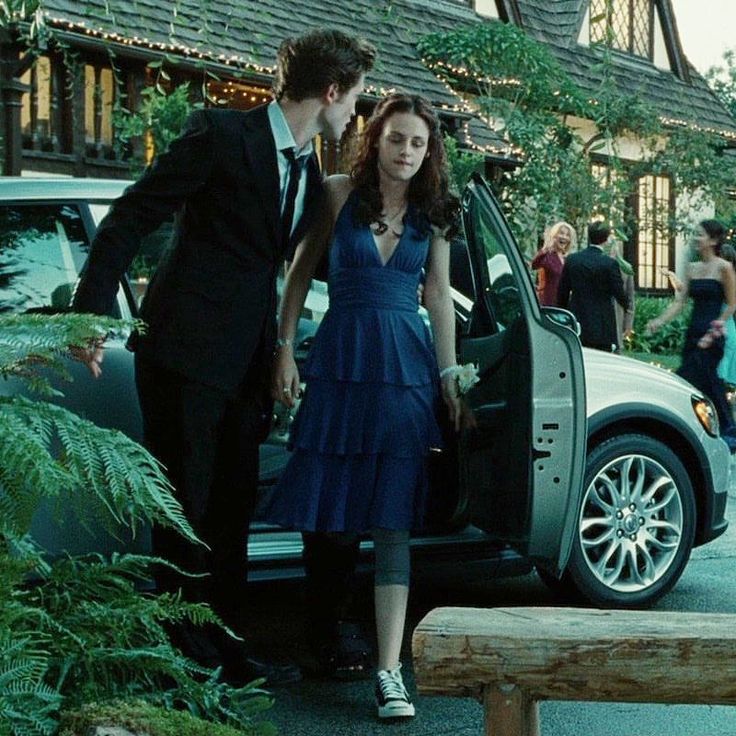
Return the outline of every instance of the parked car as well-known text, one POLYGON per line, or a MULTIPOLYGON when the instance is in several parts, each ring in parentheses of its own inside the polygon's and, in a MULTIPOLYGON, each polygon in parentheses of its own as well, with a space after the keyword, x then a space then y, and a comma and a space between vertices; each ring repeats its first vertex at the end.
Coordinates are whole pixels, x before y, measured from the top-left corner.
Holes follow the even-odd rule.
MULTIPOLYGON (((699 391, 675 375, 644 363, 581 348, 573 315, 561 309, 540 308, 525 264, 489 187, 479 177, 470 182, 463 200, 464 238, 453 244, 452 270, 460 362, 478 364, 481 381, 468 395, 479 427, 451 441, 443 452, 432 453, 432 486, 427 528, 411 540, 417 565, 440 559, 493 559, 497 575, 524 572, 536 565, 545 580, 598 606, 648 606, 673 586, 687 563, 692 547, 710 542, 726 529, 724 514, 729 477, 729 451, 720 438, 714 408, 699 391)), ((0 311, 51 311, 67 308, 96 227, 127 182, 80 179, 0 179, 0 311)), ((59 402, 103 426, 113 426, 140 440, 140 416, 134 387, 132 357, 120 340, 107 345, 103 378, 94 382, 79 363, 69 365, 74 379, 59 402)), ((301 536, 255 522, 249 544, 254 579, 300 574, 301 536)), ((150 274, 167 244, 170 224, 148 237, 118 293, 115 316, 134 316, 150 274)), ((44 512, 35 519, 34 534, 50 551, 108 548, 115 540, 85 537, 73 524, 57 525, 44 512)), ((275 418, 274 430, 261 452, 261 493, 266 497, 285 462, 289 416, 282 410, 275 418)), ((328 300, 325 284, 316 284, 309 295, 297 342, 297 357, 303 359, 328 300)), ((5 381, 0 391, 18 391, 18 385, 5 381)), ((367 559, 372 553, 368 540, 361 547, 367 559)))

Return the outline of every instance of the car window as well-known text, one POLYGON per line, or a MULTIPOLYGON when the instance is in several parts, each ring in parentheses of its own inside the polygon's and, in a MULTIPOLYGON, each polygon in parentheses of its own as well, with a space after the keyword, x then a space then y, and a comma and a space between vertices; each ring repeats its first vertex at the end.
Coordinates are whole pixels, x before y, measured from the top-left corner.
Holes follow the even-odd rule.
POLYGON ((89 241, 79 209, 76 205, 60 204, 2 204, 0 208, 0 312, 57 312, 69 307, 74 287, 89 249, 89 241))
POLYGON ((488 285, 487 294, 488 304, 493 314, 498 330, 504 330, 523 314, 523 305, 516 278, 502 245, 502 236, 498 229, 498 224, 490 212, 477 205, 471 207, 470 216, 474 235, 483 246, 487 271, 483 276, 483 283, 488 285))
MULTIPOLYGON (((172 218, 163 223, 155 230, 144 237, 141 243, 141 247, 128 268, 127 275, 137 307, 139 307, 157 267, 163 255, 171 243, 174 224, 174 219, 172 218)), ((97 227, 109 210, 110 204, 95 203, 90 205, 90 211, 97 227)))
POLYGON ((141 242, 141 246, 128 269, 127 274, 137 306, 139 307, 157 267, 163 256, 171 244, 174 225, 173 218, 163 223, 155 230, 144 237, 141 242))

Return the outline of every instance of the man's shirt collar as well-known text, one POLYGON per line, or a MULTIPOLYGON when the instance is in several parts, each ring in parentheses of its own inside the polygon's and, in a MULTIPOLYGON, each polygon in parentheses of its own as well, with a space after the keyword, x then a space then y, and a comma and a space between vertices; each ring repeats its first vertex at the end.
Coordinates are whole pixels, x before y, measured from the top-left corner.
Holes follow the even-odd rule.
POLYGON ((311 155, 313 151, 313 144, 311 140, 299 150, 290 128, 281 108, 277 101, 273 100, 268 106, 267 110, 272 133, 275 141, 276 150, 282 152, 287 149, 294 150, 297 158, 311 155))

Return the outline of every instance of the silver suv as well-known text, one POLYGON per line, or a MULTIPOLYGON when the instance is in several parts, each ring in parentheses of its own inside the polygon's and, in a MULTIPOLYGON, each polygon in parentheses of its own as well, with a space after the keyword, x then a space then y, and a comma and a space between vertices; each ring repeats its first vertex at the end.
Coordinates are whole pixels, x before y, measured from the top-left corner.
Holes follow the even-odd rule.
MULTIPOLYGON (((528 271, 491 191, 480 177, 470 182, 463 200, 464 237, 452 246, 452 276, 461 363, 477 363, 482 381, 468 394, 478 420, 478 429, 449 442, 445 451, 432 455, 432 490, 427 528, 412 538, 417 565, 439 559, 495 559, 498 574, 518 574, 535 565, 547 583, 599 606, 649 606, 676 583, 693 549, 724 533, 730 452, 720 438, 712 405, 694 387, 670 373, 623 357, 580 348, 574 317, 566 311, 539 307, 528 271)), ((52 312, 66 308, 87 256, 94 229, 127 182, 80 179, 0 179, 0 310, 52 312)), ((104 426, 113 426, 140 440, 140 417, 133 380, 132 356, 120 341, 107 346, 104 376, 93 382, 79 364, 69 366, 76 381, 64 387, 62 404, 104 426)), ((300 574, 301 536, 256 522, 249 546, 253 578, 273 578, 300 574)), ((118 293, 115 316, 134 316, 156 262, 169 243, 170 224, 148 237, 118 293)), ((71 524, 59 526, 44 512, 37 516, 33 534, 51 551, 107 550, 118 542, 101 536, 90 537, 71 524)), ((265 498, 284 464, 288 415, 276 415, 273 432, 261 451, 261 492, 265 498)), ((328 300, 324 284, 314 285, 299 328, 298 355, 304 357, 328 300)), ((0 391, 17 392, 17 384, 4 382, 0 391)), ((368 540, 361 546, 366 559, 372 554, 368 540)), ((146 548, 147 539, 129 543, 146 548)))

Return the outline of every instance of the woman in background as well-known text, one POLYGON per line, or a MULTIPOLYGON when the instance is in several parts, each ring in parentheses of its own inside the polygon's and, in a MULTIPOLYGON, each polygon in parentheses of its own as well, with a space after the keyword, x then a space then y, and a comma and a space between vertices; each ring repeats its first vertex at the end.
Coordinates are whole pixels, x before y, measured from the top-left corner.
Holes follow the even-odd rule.
POLYGON ((734 425, 723 382, 718 374, 718 366, 724 354, 725 335, 725 322, 731 321, 736 307, 736 274, 731 263, 720 256, 726 230, 718 220, 703 220, 698 226, 695 238, 698 260, 690 263, 681 289, 676 292, 675 300, 660 317, 650 320, 647 326, 647 332, 654 332, 681 312, 688 298, 693 299, 693 308, 683 350, 681 365, 677 373, 703 392, 713 403, 716 409, 722 434, 732 450, 736 448, 736 437, 734 425))
POLYGON ((567 222, 561 221, 551 226, 548 230, 542 247, 535 256, 531 263, 532 269, 539 271, 537 292, 541 306, 558 306, 557 295, 560 278, 567 253, 577 249, 577 239, 575 229, 567 222))
MULTIPOLYGON (((723 381, 730 386, 736 386, 736 320, 733 316, 725 321, 725 342, 724 355, 718 366, 718 374, 723 381)), ((731 264, 732 268, 736 274, 736 248, 729 244, 724 244, 721 253, 722 257, 731 264)))

